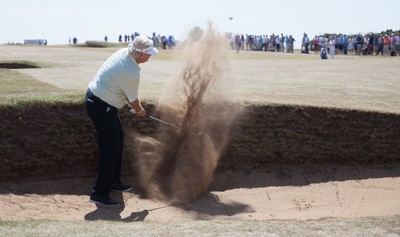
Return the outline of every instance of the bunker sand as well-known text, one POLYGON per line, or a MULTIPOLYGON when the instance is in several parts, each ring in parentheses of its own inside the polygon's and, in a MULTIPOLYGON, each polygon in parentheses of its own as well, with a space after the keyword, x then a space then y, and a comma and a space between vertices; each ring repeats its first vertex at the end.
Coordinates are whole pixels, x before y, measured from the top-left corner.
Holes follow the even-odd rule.
MULTIPOLYGON (((136 190, 129 193, 112 192, 112 197, 124 201, 124 205, 118 208, 112 208, 98 207, 88 202, 88 188, 83 184, 92 183, 93 178, 60 180, 3 182, 0 189, 1 220, 102 220, 125 221, 173 221, 196 220, 257 220, 280 219, 296 219, 305 220, 332 217, 348 218, 390 216, 400 214, 400 202, 398 198, 400 194, 400 177, 370 178, 360 178, 365 177, 385 174, 389 176, 397 176, 400 168, 387 169, 374 167, 360 169, 356 172, 351 169, 313 169, 314 175, 303 175, 310 172, 310 168, 281 170, 255 171, 247 174, 235 172, 227 172, 220 174, 216 174, 209 190, 194 201, 183 205, 173 206, 158 201, 142 198, 142 194, 136 190), (319 181, 324 176, 330 176, 338 181, 307 183, 306 179, 319 181), (303 181, 304 185, 293 185, 303 181)), ((125 181, 135 184, 138 177, 125 177, 125 181)))

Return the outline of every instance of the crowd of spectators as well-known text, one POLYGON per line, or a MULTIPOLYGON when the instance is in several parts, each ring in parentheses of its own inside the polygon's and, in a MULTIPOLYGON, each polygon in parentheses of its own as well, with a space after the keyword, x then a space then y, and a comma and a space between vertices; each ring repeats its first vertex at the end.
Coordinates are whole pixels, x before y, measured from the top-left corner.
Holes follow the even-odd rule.
MULTIPOLYGON (((174 36, 172 35, 164 36, 166 35, 156 35, 154 32, 152 36, 153 37, 148 37, 153 40, 154 44, 154 47, 159 48, 165 49, 174 47, 176 44, 174 36)), ((133 41, 135 38, 136 37, 140 35, 138 32, 136 32, 132 34, 125 34, 124 36, 120 35, 119 34, 118 41, 120 43, 125 42, 125 43, 133 41)), ((106 42, 108 41, 108 37, 106 36, 105 35, 104 41, 106 42)))
MULTIPOLYGON (((333 59, 334 54, 365 55, 400 56, 400 30, 396 33, 367 34, 365 35, 359 34, 355 35, 337 34, 330 34, 316 35, 311 38, 305 32, 302 38, 300 52, 307 54, 311 52, 317 54, 321 53, 321 49, 326 49, 333 59)), ((294 46, 296 39, 291 35, 278 34, 266 35, 234 34, 226 33, 231 48, 237 52, 241 50, 252 51, 262 51, 279 52, 294 53, 294 46)), ((152 38, 155 47, 164 49, 171 48, 176 45, 175 38, 171 35, 156 35, 154 32, 152 38)), ((128 42, 133 41, 133 39, 140 34, 136 32, 132 34, 119 35, 118 42, 128 42)), ((107 42, 107 35, 104 40, 107 42)))
POLYGON ((272 34, 271 36, 265 35, 248 35, 238 34, 234 35, 229 33, 227 35, 230 45, 232 49, 237 51, 241 50, 268 51, 275 51, 282 52, 293 53, 294 51, 294 44, 295 40, 292 35, 286 36, 282 34, 280 36, 272 34))
MULTIPOLYGON (((321 49, 326 48, 333 57, 333 54, 368 55, 400 56, 400 33, 382 34, 351 35, 349 36, 345 34, 333 34, 315 35, 312 39, 304 32, 301 42, 301 47, 300 52, 308 54, 311 50, 314 54, 320 53, 321 49), (335 50, 333 53, 331 49, 335 50)), ((241 50, 264 51, 294 53, 294 44, 296 40, 292 35, 285 35, 282 33, 279 35, 260 35, 226 34, 230 44, 230 47, 238 52, 241 50)))

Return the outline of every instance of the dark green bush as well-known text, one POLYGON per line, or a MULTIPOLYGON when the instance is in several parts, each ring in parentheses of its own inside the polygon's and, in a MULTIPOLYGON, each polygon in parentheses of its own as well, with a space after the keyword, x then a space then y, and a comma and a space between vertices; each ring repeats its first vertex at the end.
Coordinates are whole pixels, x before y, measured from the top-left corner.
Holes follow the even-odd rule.
POLYGON ((87 41, 85 42, 86 46, 91 47, 108 47, 108 43, 107 42, 95 41, 87 41))

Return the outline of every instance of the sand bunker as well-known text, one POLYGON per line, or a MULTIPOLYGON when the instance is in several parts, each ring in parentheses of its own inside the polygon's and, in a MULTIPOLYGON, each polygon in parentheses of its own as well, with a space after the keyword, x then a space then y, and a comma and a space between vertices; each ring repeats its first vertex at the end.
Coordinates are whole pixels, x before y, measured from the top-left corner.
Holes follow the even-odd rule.
MULTIPOLYGON (((328 94, 324 99, 301 86, 283 87, 284 93, 266 87, 268 83, 258 91, 243 89, 247 96, 254 93, 260 101, 246 106, 246 112, 236 116, 240 109, 223 102, 217 86, 221 79, 230 75, 218 74, 218 68, 225 72, 229 62, 213 61, 207 64, 219 78, 211 79, 204 92, 191 94, 190 86, 183 80, 188 64, 183 68, 165 93, 162 101, 155 108, 153 104, 145 104, 146 111, 184 128, 176 130, 149 119, 135 119, 125 110, 120 114, 126 137, 123 171, 123 181, 133 185, 133 191, 128 193, 112 192, 112 197, 125 203, 118 209, 100 208, 88 202, 98 162, 98 150, 92 123, 86 114, 84 104, 50 103, 31 103, 1 107, 0 134, 0 220, 102 220, 125 221, 239 220, 299 219, 304 220, 331 217, 345 218, 399 215, 400 211, 400 129, 400 116, 394 99, 384 85, 396 91, 388 72, 394 72, 395 64, 393 60, 340 56, 318 72, 304 69, 318 61, 305 60, 305 55, 274 54, 272 60, 240 60, 234 70, 242 72, 236 76, 248 75, 246 82, 258 86, 266 80, 265 76, 282 78, 281 73, 289 66, 293 66, 288 76, 303 81, 307 77, 318 78, 324 74, 324 83, 318 86, 324 91, 327 85, 334 85, 331 89, 349 87, 358 97, 346 96, 347 90, 343 90, 345 97, 331 102, 340 108, 280 104, 286 101, 280 98, 288 97, 287 103, 298 99, 301 104, 324 105, 316 100, 330 100, 338 94, 328 94), (377 111, 340 109, 344 101, 353 108, 366 108, 357 102, 357 98, 383 93, 390 100, 372 98, 364 101, 373 108, 382 107, 377 111), (140 182, 149 197, 171 203, 184 202, 199 195, 209 185, 207 192, 192 202, 176 206, 142 198, 137 171, 140 171, 140 182), (386 74, 375 80, 372 72, 383 67, 386 74), (140 143, 135 143, 131 130, 141 134, 140 143), (276 105, 263 103, 274 97, 279 97, 276 105), (189 132, 205 131, 202 136, 195 137, 189 132), (357 89, 369 84, 374 90, 357 89), (336 73, 322 74, 327 67, 336 73), (129 165, 129 161, 135 161, 139 167, 129 165), (280 71, 268 70, 280 66, 280 71), (139 160, 137 150, 142 150, 139 160), (213 174, 214 162, 218 164, 213 174), (394 113, 383 113, 378 111, 390 111, 394 113), (283 57, 289 60, 274 60, 283 57), (363 68, 355 71, 348 68, 363 68)), ((39 53, 36 47, 5 47, 7 53, 17 51, 24 59, 33 60, 37 57, 49 58, 61 65, 79 65, 75 67, 32 70, 26 72, 38 79, 55 79, 61 84, 88 85, 80 76, 71 78, 69 72, 92 72, 88 61, 71 62, 78 57, 87 58, 88 50, 67 47, 63 50, 45 47, 39 53), (68 58, 61 62, 47 53, 54 51, 68 58)), ((193 73, 200 63, 207 59, 207 55, 194 54, 193 73)), ((202 50, 216 58, 214 46, 202 50)), ((104 56, 110 51, 89 51, 104 56)), ((195 53, 201 43, 196 42, 191 49, 195 53)), ((286 78, 280 85, 294 83, 286 78)), ((160 68, 160 64, 150 65, 150 69, 160 68)), ((309 84, 318 80, 305 81, 309 84)), ((158 72, 163 70, 143 70, 158 72)))

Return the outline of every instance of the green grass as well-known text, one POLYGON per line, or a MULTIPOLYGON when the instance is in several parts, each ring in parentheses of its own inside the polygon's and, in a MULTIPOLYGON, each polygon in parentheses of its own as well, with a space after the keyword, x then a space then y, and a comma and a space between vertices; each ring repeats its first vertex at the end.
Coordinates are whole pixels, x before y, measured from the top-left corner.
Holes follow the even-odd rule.
POLYGON ((374 218, 346 219, 328 218, 317 220, 300 221, 298 220, 278 220, 256 221, 212 221, 208 220, 169 222, 153 222, 149 221, 141 222, 133 222, 90 221, 0 221, 0 236, 241 236, 347 236, 400 236, 400 216, 392 216, 394 217, 374 218))
POLYGON ((66 91, 58 88, 54 86, 37 80, 27 75, 14 70, 0 69, 0 105, 17 105, 23 103, 40 103, 45 102, 49 103, 54 102, 77 103, 82 101, 83 97, 82 93, 74 91, 66 91))

